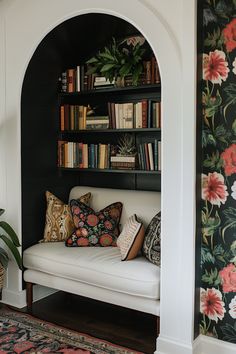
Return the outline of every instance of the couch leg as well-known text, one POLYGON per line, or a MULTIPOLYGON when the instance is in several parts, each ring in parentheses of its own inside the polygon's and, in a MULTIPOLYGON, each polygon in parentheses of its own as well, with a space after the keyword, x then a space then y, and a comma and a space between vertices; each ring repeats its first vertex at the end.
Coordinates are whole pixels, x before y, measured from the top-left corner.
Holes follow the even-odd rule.
POLYGON ((32 312, 33 296, 33 283, 27 282, 26 283, 26 298, 27 306, 27 310, 30 314, 32 312))
POLYGON ((160 318, 158 315, 157 320, 157 335, 159 335, 160 331, 160 318))

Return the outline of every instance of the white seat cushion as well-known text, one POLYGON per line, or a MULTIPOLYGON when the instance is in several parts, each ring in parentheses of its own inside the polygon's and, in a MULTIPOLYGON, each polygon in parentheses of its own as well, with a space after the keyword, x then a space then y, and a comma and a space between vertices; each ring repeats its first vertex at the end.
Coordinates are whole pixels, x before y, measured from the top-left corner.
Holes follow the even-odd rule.
MULTIPOLYGON (((153 264, 143 257, 138 257, 130 261, 122 261, 118 247, 83 247, 67 248, 63 242, 56 242, 58 243, 37 244, 24 251, 23 261, 26 268, 69 279, 118 292, 157 300, 159 299, 160 277, 160 268, 153 264)), ((37 283, 37 279, 34 281, 37 283)))

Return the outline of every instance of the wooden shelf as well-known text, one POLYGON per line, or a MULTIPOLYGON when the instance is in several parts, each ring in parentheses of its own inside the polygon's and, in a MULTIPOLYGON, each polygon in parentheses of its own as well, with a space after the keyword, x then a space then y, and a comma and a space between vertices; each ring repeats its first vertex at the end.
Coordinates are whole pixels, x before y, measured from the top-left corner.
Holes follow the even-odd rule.
POLYGON ((89 168, 76 168, 62 167, 58 167, 59 171, 81 172, 90 172, 109 173, 119 173, 140 174, 144 174, 161 175, 161 171, 142 170, 134 169, 107 169, 89 168))
POLYGON ((68 130, 60 131, 60 134, 87 134, 106 133, 120 133, 124 132, 136 133, 155 132, 160 132, 161 130, 161 128, 133 128, 131 129, 97 129, 73 130, 68 130))
POLYGON ((161 86, 160 82, 156 84, 152 84, 136 86, 118 87, 105 88, 95 89, 77 92, 67 93, 69 92, 60 92, 60 96, 64 97, 65 96, 77 96, 98 95, 103 94, 101 95, 107 94, 105 95, 114 94, 119 94, 119 93, 123 94, 127 94, 142 93, 142 94, 152 92, 156 90, 160 92, 161 86))

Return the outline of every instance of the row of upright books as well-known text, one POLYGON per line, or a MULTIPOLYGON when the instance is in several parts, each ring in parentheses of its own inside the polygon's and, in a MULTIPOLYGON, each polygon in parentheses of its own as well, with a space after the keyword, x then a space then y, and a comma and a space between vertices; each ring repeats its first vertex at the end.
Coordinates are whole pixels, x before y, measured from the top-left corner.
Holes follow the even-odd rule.
POLYGON ((138 102, 116 103, 112 102, 108 102, 108 115, 88 115, 88 106, 78 105, 73 105, 65 104, 60 107, 60 131, 74 130, 99 129, 122 129, 145 128, 161 128, 161 103, 151 100, 143 100, 138 102))
POLYGON ((161 171, 161 141, 155 139, 153 144, 151 142, 140 144, 138 148, 138 157, 139 167, 141 170, 156 171, 161 171))
POLYGON ((144 99, 138 102, 117 103, 109 102, 108 105, 108 112, 110 120, 110 129, 122 129, 145 128, 161 128, 161 102, 158 102, 151 100, 144 99))
MULTIPOLYGON (((77 65, 76 67, 68 69, 62 72, 60 79, 61 85, 61 91, 69 93, 79 92, 88 90, 106 88, 112 87, 115 85, 115 81, 110 82, 103 76, 99 76, 96 74, 87 74, 88 69, 88 65, 77 65)), ((158 65, 156 60, 153 55, 150 60, 146 60, 142 62, 143 70, 139 80, 138 85, 155 84, 160 82, 160 75, 158 65)), ((124 79, 124 86, 132 86, 133 84, 131 75, 127 75, 124 79)))
POLYGON ((136 169, 151 171, 161 171, 161 141, 156 140, 153 142, 144 143, 139 145, 137 154, 130 156, 123 156, 119 155, 113 156, 112 151, 114 151, 114 146, 107 144, 89 144, 81 142, 72 142, 60 140, 58 143, 58 166, 68 168, 79 168, 84 169, 88 168, 103 169, 136 169))

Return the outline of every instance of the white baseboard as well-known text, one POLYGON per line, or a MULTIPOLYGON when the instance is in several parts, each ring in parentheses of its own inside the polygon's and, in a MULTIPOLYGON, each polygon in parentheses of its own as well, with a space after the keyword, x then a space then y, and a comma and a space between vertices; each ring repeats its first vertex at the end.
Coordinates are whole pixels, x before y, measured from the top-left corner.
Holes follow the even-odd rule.
POLYGON ((234 344, 220 340, 210 337, 202 335, 199 336, 201 344, 201 348, 199 352, 195 353, 198 354, 235 354, 236 352, 236 344, 234 344))
MULTIPOLYGON (((26 292, 25 290, 19 291, 14 291, 7 289, 9 288, 4 288, 2 294, 2 298, 1 302, 15 307, 18 308, 22 308, 26 306, 26 292)), ((33 292, 33 300, 34 302, 39 300, 43 298, 56 292, 56 290, 54 289, 49 288, 37 285, 34 285, 33 292)))
POLYGON ((193 354, 193 346, 190 344, 188 345, 185 343, 178 342, 166 337, 159 336, 157 339, 157 349, 155 353, 153 354, 193 354))
POLYGON ((154 354, 236 354, 236 344, 229 343, 218 339, 206 336, 200 335, 194 340, 193 345, 188 345, 162 337, 157 338, 157 349, 154 354))

